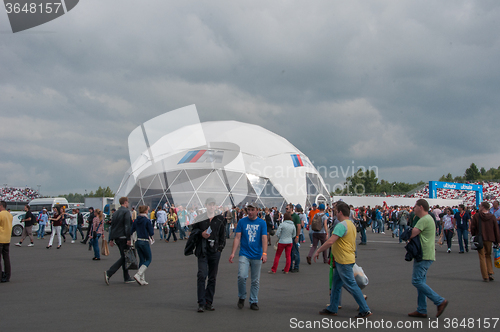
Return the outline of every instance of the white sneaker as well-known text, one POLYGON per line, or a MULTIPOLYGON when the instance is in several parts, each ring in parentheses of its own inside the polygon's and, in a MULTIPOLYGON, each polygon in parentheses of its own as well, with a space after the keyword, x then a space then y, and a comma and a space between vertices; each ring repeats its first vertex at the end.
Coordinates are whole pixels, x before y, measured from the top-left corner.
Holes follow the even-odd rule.
POLYGON ((381 232, 381 234, 385 234, 385 232, 381 232))
POLYGON ((310 244, 310 247, 313 247, 313 244, 310 244))
POLYGON ((71 242, 72 244, 76 242, 74 241, 73 239, 71 242))
POLYGON ((19 247, 23 246, 22 245, 21 243, 16 243, 15 245, 19 247))
POLYGON ((29 247, 33 247, 34 245, 35 244, 31 243, 27 246, 29 247))

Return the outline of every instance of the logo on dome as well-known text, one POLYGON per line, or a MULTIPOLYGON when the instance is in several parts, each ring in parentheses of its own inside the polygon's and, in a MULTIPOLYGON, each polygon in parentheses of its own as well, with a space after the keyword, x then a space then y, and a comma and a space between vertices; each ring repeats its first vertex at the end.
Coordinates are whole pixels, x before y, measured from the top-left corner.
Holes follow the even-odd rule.
POLYGON ((184 157, 177 164, 194 163, 222 163, 223 158, 224 154, 224 151, 216 150, 193 150, 195 151, 190 151, 184 155, 184 157))

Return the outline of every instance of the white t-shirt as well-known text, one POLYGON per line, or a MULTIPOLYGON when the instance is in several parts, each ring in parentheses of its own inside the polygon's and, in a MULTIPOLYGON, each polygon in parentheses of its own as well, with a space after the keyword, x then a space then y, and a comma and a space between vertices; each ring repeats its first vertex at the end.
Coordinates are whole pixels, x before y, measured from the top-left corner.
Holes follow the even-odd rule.
POLYGON ((156 214, 157 223, 160 224, 164 224, 166 222, 167 216, 166 212, 163 210, 159 210, 156 214))

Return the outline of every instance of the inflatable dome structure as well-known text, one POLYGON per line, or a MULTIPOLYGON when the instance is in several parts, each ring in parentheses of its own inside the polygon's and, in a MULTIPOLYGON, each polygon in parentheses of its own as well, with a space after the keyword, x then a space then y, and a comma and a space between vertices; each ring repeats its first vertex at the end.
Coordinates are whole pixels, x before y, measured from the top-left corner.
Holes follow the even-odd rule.
POLYGON ((277 207, 282 211, 287 203, 300 204, 307 207, 318 201, 329 202, 330 196, 320 175, 307 157, 287 140, 259 126, 235 121, 217 121, 200 123, 196 107, 191 105, 156 117, 136 128, 129 136, 129 150, 131 166, 126 173, 116 194, 115 201, 124 195, 129 198, 130 206, 147 205, 153 208, 164 204, 197 208, 203 208, 207 198, 212 197, 223 207, 237 206, 242 207, 251 202, 255 202, 262 207, 277 207))

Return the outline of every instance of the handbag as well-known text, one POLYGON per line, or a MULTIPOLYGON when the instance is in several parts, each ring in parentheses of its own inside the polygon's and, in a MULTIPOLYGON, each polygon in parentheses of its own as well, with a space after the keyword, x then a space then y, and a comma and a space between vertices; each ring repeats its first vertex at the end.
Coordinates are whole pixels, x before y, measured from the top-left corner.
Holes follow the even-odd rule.
POLYGON ((484 244, 483 243, 482 231, 481 224, 481 217, 479 214, 478 231, 477 235, 471 237, 471 250, 480 250, 482 249, 484 244))
POLYGON ((109 249, 107 241, 103 238, 101 244, 101 249, 102 255, 107 256, 109 255, 109 249))
POLYGON ((128 270, 137 270, 138 268, 138 264, 136 250, 135 248, 124 249, 125 263, 125 268, 128 270))

